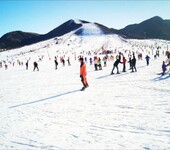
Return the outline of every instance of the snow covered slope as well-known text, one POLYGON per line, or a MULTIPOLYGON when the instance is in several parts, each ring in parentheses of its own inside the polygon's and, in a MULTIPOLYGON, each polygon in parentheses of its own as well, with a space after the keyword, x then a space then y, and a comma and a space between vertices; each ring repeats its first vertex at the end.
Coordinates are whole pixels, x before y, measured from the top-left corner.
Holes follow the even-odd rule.
POLYGON ((85 23, 87 24, 82 24, 82 26, 74 33, 82 36, 93 35, 102 35, 103 33, 101 29, 96 25, 93 23, 85 23))
MULTIPOLYGON (((4 61, 9 65, 6 71, 3 64, 3 68, 0 68, 0 81, 1 85, 0 90, 0 118, 1 122, 0 127, 0 149, 121 149, 170 149, 170 99, 170 90, 169 86, 170 82, 170 77, 168 74, 164 76, 157 75, 161 70, 162 61, 166 59, 164 53, 167 49, 168 41, 152 40, 126 40, 121 38, 116 35, 104 36, 90 36, 80 37, 70 34, 40 43, 7 52, 0 53, 0 60, 4 61), (150 65, 146 66, 145 59, 141 60, 137 60, 137 72, 133 73, 129 70, 129 64, 126 65, 128 71, 120 74, 110 75, 113 66, 114 60, 110 59, 107 63, 107 67, 103 67, 101 71, 94 71, 94 66, 89 64, 89 58, 96 56, 103 58, 105 56, 100 54, 102 51, 102 47, 107 50, 113 50, 113 57, 117 55, 118 51, 122 51, 127 56, 129 51, 142 52, 143 56, 147 54, 151 57, 150 65), (79 76, 80 65, 77 58, 80 54, 88 58, 87 67, 87 78, 90 86, 84 91, 79 91, 82 86, 79 76), (58 60, 65 55, 65 61, 70 56, 71 66, 67 66, 67 61, 64 67, 60 62, 57 70, 55 70, 54 60, 54 56, 58 56, 58 60), (39 67, 40 71, 33 71, 33 62, 38 61, 39 67), (155 50, 160 45, 160 57, 154 59, 155 50), (25 69, 25 62, 30 58, 28 70, 25 69), (24 63, 23 66, 17 64, 17 60, 24 63), (37 60, 43 56, 42 62, 37 60), (91 55, 88 54, 90 50, 91 55)), ((119 64, 120 71, 122 71, 123 65, 119 64)))

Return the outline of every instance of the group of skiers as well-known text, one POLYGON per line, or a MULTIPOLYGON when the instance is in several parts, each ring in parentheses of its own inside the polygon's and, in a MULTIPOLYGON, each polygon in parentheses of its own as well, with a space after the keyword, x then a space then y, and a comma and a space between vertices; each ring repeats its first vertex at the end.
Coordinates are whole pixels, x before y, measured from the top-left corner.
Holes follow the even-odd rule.
MULTIPOLYGON (((39 62, 35 61, 33 63, 33 71, 37 70, 38 72, 39 70, 38 63, 39 62)), ((55 56, 54 59, 55 69, 58 69, 58 63, 57 56, 55 56)), ((62 57, 60 57, 60 61, 63 65, 64 67, 65 65, 65 59, 62 57)), ((30 60, 31 59, 27 60, 25 64, 26 66, 26 70, 28 70, 29 62, 30 60)), ((68 65, 71 66, 70 60, 69 56, 67 60, 68 61, 68 65)), ((40 61, 42 61, 42 59, 37 60, 40 61)))
MULTIPOLYGON (((126 59, 124 54, 120 52, 119 52, 117 56, 114 58, 116 58, 113 64, 113 67, 111 71, 111 74, 114 74, 115 67, 117 71, 117 72, 115 73, 120 74, 119 65, 120 64, 124 65, 123 66, 122 72, 126 72, 126 63, 129 63, 129 70, 131 70, 131 72, 137 72, 136 63, 137 59, 136 61, 135 53, 133 51, 132 55, 128 55, 128 60, 126 59)), ((86 75, 87 75, 86 67, 87 57, 84 57, 83 59, 82 55, 79 59, 80 63, 80 75, 81 81, 83 85, 82 89, 80 90, 85 90, 89 85, 87 81, 86 75)), ((94 56, 94 58, 90 57, 89 61, 91 66, 92 65, 93 65, 94 62, 94 69, 95 71, 100 70, 102 70, 102 60, 104 64, 103 68, 107 66, 107 62, 109 59, 108 55, 106 54, 101 60, 101 55, 100 57, 94 56)), ((170 52, 166 52, 167 60, 162 62, 162 75, 164 75, 167 70, 167 67, 170 66, 170 52)), ((35 61, 33 63, 33 71, 37 70, 38 72, 39 70, 38 63, 39 62, 35 61)), ((58 69, 58 56, 55 56, 54 59, 55 69, 58 69)), ((150 59, 152 59, 148 56, 150 55, 146 55, 145 60, 146 58, 146 64, 148 67, 149 63, 150 59)), ((64 57, 60 57, 60 61, 65 67, 65 61, 64 57)), ((27 60, 25 64, 26 66, 26 70, 28 70, 29 60, 31 59, 27 60)), ((71 66, 70 59, 70 57, 69 56, 67 60, 68 62, 68 66, 71 66)), ((110 57, 110 60, 114 60, 114 59, 113 55, 111 59, 110 57)), ((159 55, 158 51, 156 55, 159 56, 159 55)), ((142 59, 142 55, 141 54, 140 59, 142 59)), ((8 66, 5 66, 6 70, 8 66)), ((139 60, 139 56, 137 54, 138 58, 139 60)), ((43 57, 41 60, 42 61, 43 57)), ((1 65, 2 67, 2 64, 1 65)))
POLYGON ((136 58, 134 52, 132 56, 130 54, 129 56, 129 60, 127 61, 125 57, 122 53, 118 53, 120 54, 116 56, 116 60, 113 65, 113 70, 112 68, 111 74, 114 74, 114 70, 116 67, 117 71, 117 74, 120 74, 118 65, 120 64, 118 63, 122 63, 123 64, 123 68, 122 72, 126 72, 126 62, 128 62, 130 66, 130 68, 128 69, 133 70, 130 72, 135 72, 133 71, 137 72, 136 65, 136 58), (123 59, 122 57, 123 55, 123 59))
MULTIPOLYGON (((129 60, 127 61, 125 57, 122 53, 118 53, 120 54, 116 56, 116 59, 113 65, 113 67, 111 71, 111 75, 114 74, 114 70, 116 67, 117 71, 117 74, 120 74, 118 65, 120 64, 118 63, 122 63, 123 64, 123 68, 122 72, 126 72, 126 62, 128 62, 129 63, 131 72, 137 72, 136 65, 136 59, 134 51, 132 55, 133 56, 129 55, 129 60)), ((80 90, 83 90, 89 86, 87 82, 86 74, 87 76, 86 68, 86 64, 85 64, 83 59, 81 56, 80 59, 79 58, 81 64, 80 67, 80 74, 81 80, 83 84, 83 88, 80 90)), ((170 66, 170 52, 168 53, 167 54, 167 60, 165 61, 163 61, 162 68, 162 75, 164 75, 166 70, 167 70, 166 66, 170 66)), ((100 57, 98 59, 95 55, 94 60, 94 64, 95 70, 99 70, 96 68, 98 67, 100 63, 97 62, 101 60, 100 57)), ((150 58, 147 54, 145 58, 146 60, 146 64, 148 67, 150 58)), ((91 60, 92 61, 90 58, 90 64, 92 63, 91 60)))

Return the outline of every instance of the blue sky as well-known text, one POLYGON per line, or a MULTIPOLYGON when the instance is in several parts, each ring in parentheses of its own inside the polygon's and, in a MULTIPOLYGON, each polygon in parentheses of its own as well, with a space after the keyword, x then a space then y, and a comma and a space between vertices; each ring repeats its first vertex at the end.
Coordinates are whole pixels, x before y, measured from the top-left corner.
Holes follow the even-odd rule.
POLYGON ((147 1, 149 0, 138 1, 128 0, 122 1, 124 0, 93 0, 95 1, 89 0, 55 0, 10 0, 0 0, 0 22, 1 20, 0 29, 0 37, 5 34, 9 32, 19 30, 27 32, 33 32, 37 33, 44 34, 48 32, 62 24, 70 19, 80 19, 92 22, 96 22, 104 25, 108 27, 118 29, 123 28, 127 25, 141 22, 154 16, 159 16, 165 19, 170 19, 170 1, 162 0, 164 1, 155 0, 147 1))

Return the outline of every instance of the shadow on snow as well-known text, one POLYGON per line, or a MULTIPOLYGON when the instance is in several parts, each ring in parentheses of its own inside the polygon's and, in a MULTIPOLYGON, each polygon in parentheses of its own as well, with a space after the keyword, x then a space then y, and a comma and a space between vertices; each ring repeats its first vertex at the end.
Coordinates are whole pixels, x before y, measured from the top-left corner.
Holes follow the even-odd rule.
POLYGON ((19 104, 17 105, 11 106, 8 108, 14 108, 23 106, 32 104, 44 101, 51 99, 60 97, 66 95, 78 92, 79 91, 81 90, 74 90, 72 91, 71 91, 63 93, 53 96, 42 99, 30 102, 26 103, 19 104))
POLYGON ((117 73, 113 74, 109 74, 102 76, 96 78, 96 79, 100 79, 105 78, 111 76, 115 76, 116 77, 126 75, 130 73, 128 72, 122 72, 124 73, 116 74, 117 73))
MULTIPOLYGON (((135 73, 136 72, 131 72, 132 69, 128 69, 126 72, 122 72, 119 74, 114 73, 116 74, 110 74, 98 77, 95 79, 100 79, 105 78, 111 76, 117 76, 115 77, 126 75, 131 73, 135 73)), ((137 69, 146 67, 146 65, 141 66, 137 67, 137 69)))
POLYGON ((166 76, 161 76, 163 75, 160 76, 153 79, 155 81, 159 81, 166 80, 166 79, 170 78, 170 75, 166 76))

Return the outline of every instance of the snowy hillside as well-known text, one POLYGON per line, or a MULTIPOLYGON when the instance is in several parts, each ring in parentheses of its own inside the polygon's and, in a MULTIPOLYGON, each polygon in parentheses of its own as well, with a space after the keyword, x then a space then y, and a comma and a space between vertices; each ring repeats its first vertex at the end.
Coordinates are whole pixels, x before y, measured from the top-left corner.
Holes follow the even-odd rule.
MULTIPOLYGON (((82 36, 93 35, 101 35, 104 33, 102 31, 96 24, 92 23, 82 23, 82 25, 78 30, 77 29, 75 33, 82 36)), ((74 21, 77 23, 81 23, 81 21, 77 20, 74 21)))
POLYGON ((155 40, 130 40, 124 39, 116 35, 100 36, 77 36, 71 33, 66 35, 43 42, 17 49, 0 53, 0 60, 3 66, 0 70, 0 81, 1 85, 0 90, 0 118, 1 122, 0 127, 0 149, 121 149, 170 149, 170 90, 169 86, 170 82, 170 77, 168 73, 165 76, 157 75, 161 70, 162 61, 166 59, 165 52, 170 45, 169 41, 155 40), (142 53, 144 59, 137 61, 137 72, 131 73, 128 62, 126 65, 126 72, 122 72, 123 65, 119 64, 120 74, 110 75, 117 53, 122 52, 128 61, 128 54, 134 52, 137 58, 138 53, 142 53), (84 91, 80 91, 82 84, 79 76, 80 66, 78 59, 79 54, 87 58, 87 79, 89 83, 89 87, 84 91), (90 65, 89 58, 96 56, 102 59, 106 55, 102 53, 105 49, 111 52, 105 68, 102 60, 102 70, 94 71, 94 65, 90 65), (33 71, 33 62, 37 60, 39 67, 39 71, 33 71), (55 71, 54 56, 57 56, 59 64, 55 71), (147 67, 145 57, 147 53, 150 57, 150 63, 147 67), (158 47, 161 55, 154 60, 154 56, 158 47), (64 67, 60 61, 60 57, 64 58, 66 62, 64 67), (25 64, 29 59, 29 66, 27 71, 25 64), (70 57, 71 66, 68 66, 67 61, 70 57), (7 70, 3 65, 8 64, 7 70))

